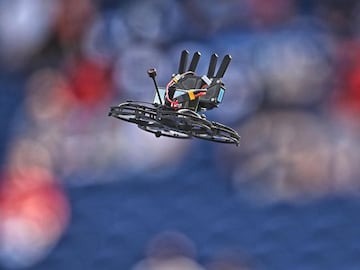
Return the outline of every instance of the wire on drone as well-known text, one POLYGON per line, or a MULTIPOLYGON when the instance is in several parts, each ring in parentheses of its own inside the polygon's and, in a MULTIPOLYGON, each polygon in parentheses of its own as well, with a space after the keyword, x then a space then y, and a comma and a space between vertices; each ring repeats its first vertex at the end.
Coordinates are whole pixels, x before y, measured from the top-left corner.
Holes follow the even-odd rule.
POLYGON ((186 75, 190 74, 194 74, 194 72, 192 71, 186 71, 188 72, 183 72, 185 73, 175 75, 168 83, 166 86, 165 91, 165 96, 166 100, 171 104, 169 105, 173 108, 175 108, 178 106, 179 102, 174 99, 171 99, 169 95, 169 88, 175 84, 181 79, 185 77, 186 75))
POLYGON ((190 90, 188 91, 184 94, 177 97, 176 98, 177 102, 179 103, 183 103, 189 101, 195 100, 197 98, 206 94, 206 91, 205 91, 201 89, 193 89, 195 90, 190 90))

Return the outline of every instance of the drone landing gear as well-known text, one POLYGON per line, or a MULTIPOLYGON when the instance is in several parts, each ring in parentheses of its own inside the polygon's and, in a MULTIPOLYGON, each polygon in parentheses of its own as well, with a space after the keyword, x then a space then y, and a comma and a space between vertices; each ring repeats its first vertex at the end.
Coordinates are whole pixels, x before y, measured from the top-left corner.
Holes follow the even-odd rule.
POLYGON ((218 123, 208 121, 195 112, 187 109, 183 109, 176 111, 163 105, 154 104, 152 103, 128 101, 117 106, 112 107, 108 115, 119 119, 133 123, 145 131, 152 133, 157 137, 161 136, 186 139, 193 137, 223 143, 234 144, 238 145, 240 137, 235 130, 218 123))

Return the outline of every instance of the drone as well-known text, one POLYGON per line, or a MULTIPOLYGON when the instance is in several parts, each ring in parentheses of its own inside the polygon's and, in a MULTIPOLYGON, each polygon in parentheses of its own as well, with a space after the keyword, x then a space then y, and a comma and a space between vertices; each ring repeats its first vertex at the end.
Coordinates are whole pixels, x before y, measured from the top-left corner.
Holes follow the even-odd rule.
POLYGON ((218 57, 215 53, 211 56, 207 75, 200 76, 196 75, 195 71, 201 55, 199 51, 194 53, 188 69, 186 68, 189 54, 188 50, 183 50, 181 54, 179 66, 177 74, 173 74, 171 80, 167 83, 165 87, 159 87, 156 78, 157 72, 155 68, 149 69, 147 73, 152 80, 155 88, 155 96, 153 102, 149 102, 133 101, 129 100, 116 106, 110 107, 109 116, 135 124, 142 130, 152 133, 157 137, 163 136, 184 139, 195 137, 201 139, 222 143, 239 145, 240 137, 235 130, 222 124, 212 121, 207 120, 204 113, 209 110, 219 107, 223 100, 226 89, 222 79, 232 59, 230 55, 225 55, 217 72, 215 73, 218 57))

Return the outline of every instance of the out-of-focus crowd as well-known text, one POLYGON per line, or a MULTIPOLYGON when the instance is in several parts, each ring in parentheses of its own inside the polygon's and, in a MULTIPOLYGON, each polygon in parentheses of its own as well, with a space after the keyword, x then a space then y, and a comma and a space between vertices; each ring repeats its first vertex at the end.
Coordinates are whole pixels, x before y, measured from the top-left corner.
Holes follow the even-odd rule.
MULTIPOLYGON (((215 52, 221 55, 231 53, 233 60, 224 79, 228 90, 221 107, 208 113, 208 118, 236 127, 243 139, 240 148, 221 145, 216 147, 212 159, 235 190, 245 191, 251 198, 272 199, 292 199, 338 193, 355 194, 359 191, 360 161, 360 41, 360 3, 354 0, 307 1, 303 0, 182 0, 93 1, 89 0, 0 0, 0 74, 19 74, 26 80, 21 89, 23 97, 11 116, 11 123, 2 172, 2 189, 0 201, 0 257, 10 265, 28 265, 42 257, 59 238, 68 222, 71 211, 61 185, 83 185, 109 181, 117 173, 119 180, 135 174, 149 173, 158 168, 171 174, 198 142, 187 140, 158 139, 129 124, 106 117, 109 107, 127 99, 149 101, 153 100, 154 90, 146 74, 147 68, 156 67, 159 84, 164 85, 177 68, 180 51, 185 49, 202 52, 198 73, 205 73, 210 55, 215 52), (37 246, 29 245, 39 238, 37 246)), ((189 261, 185 259, 178 263, 188 269, 202 269, 189 261)), ((152 260, 139 265, 135 269, 166 269, 152 266, 152 260)), ((9 96, 8 84, 2 84, 1 92, 9 96)), ((214 266, 210 269, 239 269, 223 266, 214 266)), ((211 147, 207 144, 198 147, 211 147)))
POLYGON ((165 231, 152 238, 146 246, 145 253, 145 258, 136 264, 131 270, 164 270, 168 269, 181 270, 185 269, 190 270, 206 270, 204 269, 213 270, 249 270, 254 269, 255 265, 251 259, 238 252, 225 252, 219 255, 206 264, 205 268, 196 262, 196 248, 191 240, 181 233, 174 231, 165 231))

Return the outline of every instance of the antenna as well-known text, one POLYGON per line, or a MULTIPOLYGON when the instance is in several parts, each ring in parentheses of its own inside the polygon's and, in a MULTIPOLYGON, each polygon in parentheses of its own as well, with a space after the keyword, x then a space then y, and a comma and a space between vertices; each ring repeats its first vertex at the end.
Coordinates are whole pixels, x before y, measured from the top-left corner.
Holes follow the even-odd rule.
POLYGON ((218 78, 222 78, 224 75, 230 63, 232 58, 231 57, 230 55, 226 55, 223 59, 219 69, 215 77, 218 78))
POLYGON ((209 65, 207 76, 208 78, 212 78, 214 75, 217 62, 218 56, 215 52, 214 54, 212 54, 209 65))
POLYGON ((196 68, 199 61, 201 55, 200 52, 195 52, 192 59, 189 69, 189 71, 190 71, 194 72, 196 68))
POLYGON ((184 73, 186 69, 187 61, 189 53, 189 51, 185 50, 183 50, 181 54, 181 56, 179 66, 178 73, 180 74, 184 73))
POLYGON ((157 74, 157 72, 155 68, 152 68, 147 71, 147 72, 149 76, 153 80, 156 92, 159 99, 160 104, 162 105, 162 101, 160 93, 158 87, 157 83, 155 78, 157 74))

